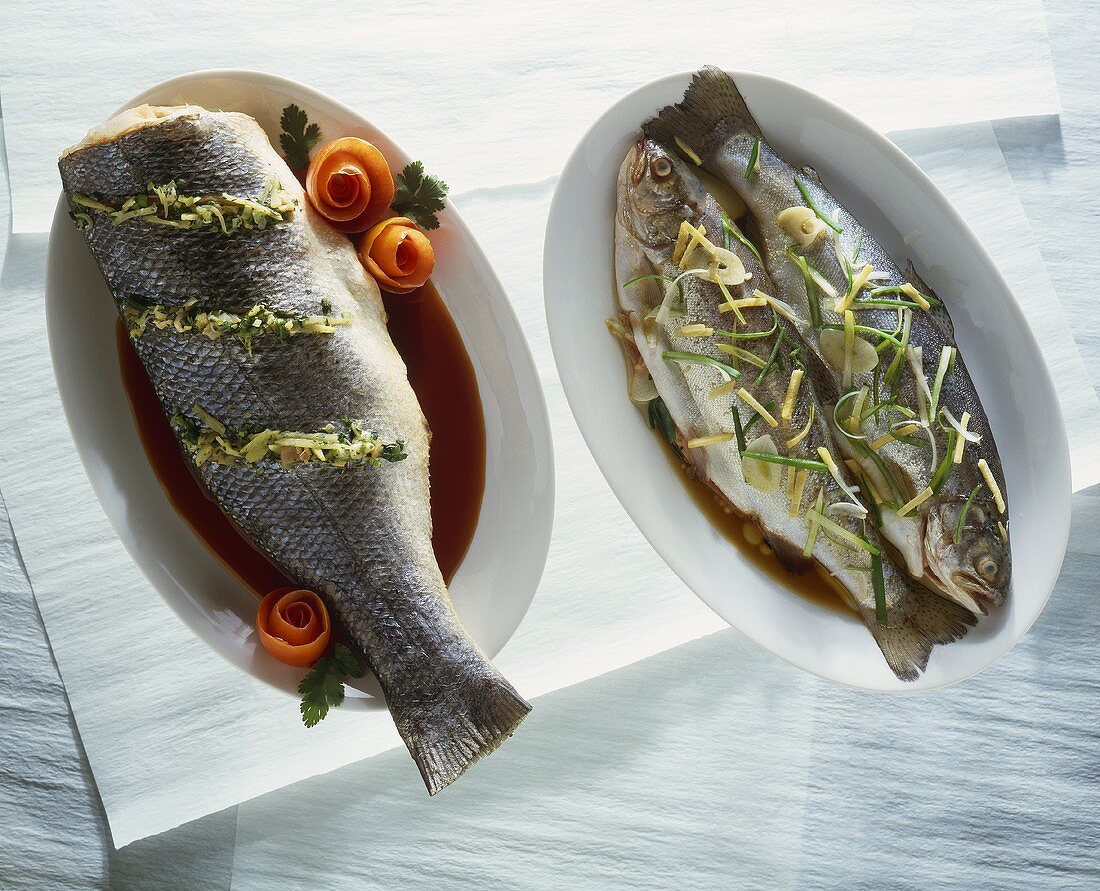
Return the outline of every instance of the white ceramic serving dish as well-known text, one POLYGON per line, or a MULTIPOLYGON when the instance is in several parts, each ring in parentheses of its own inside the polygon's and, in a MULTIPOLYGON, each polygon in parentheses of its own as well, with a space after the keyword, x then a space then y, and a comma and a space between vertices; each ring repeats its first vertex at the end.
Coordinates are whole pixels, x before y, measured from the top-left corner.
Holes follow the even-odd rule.
MULTIPOLYGON (((302 672, 277 663, 259 646, 254 631, 256 601, 198 539, 172 507, 146 459, 120 379, 114 332, 116 312, 109 292, 87 246, 59 201, 50 239, 46 285, 46 311, 50 347, 63 405, 80 455, 97 496, 130 554, 169 606, 216 652, 247 672, 293 695, 302 672)), ((431 236, 438 261, 433 280, 455 320, 476 369, 487 433, 486 486, 474 540, 449 589, 469 632, 489 655, 495 655, 515 631, 533 598, 548 552, 553 513, 553 457, 549 424, 539 380, 522 329, 489 262, 454 207, 448 206, 431 236)), ((327 136, 360 135, 378 146, 397 172, 411 159, 390 139, 348 106, 291 80, 250 71, 220 70, 191 73, 154 86, 124 105, 193 103, 214 109, 242 111, 254 116, 276 144, 281 111, 291 101, 303 108, 327 136)), ((373 680, 349 692, 348 705, 378 706, 373 680)))
POLYGON ((764 575, 723 538, 697 510, 658 441, 628 399, 621 350, 603 323, 614 312, 613 221, 616 173, 641 124, 662 107, 680 100, 692 76, 686 72, 651 82, 623 98, 597 120, 571 155, 559 180, 550 211, 544 251, 544 284, 547 319, 555 358, 570 406, 596 461, 629 515, 668 564, 711 608, 754 641, 801 668, 834 681, 874 690, 928 689, 956 682, 989 667, 1021 638, 1040 614, 1057 578, 1067 542, 1070 508, 1070 466, 1064 425, 1052 383, 1032 333, 1006 283, 978 239, 934 184, 893 143, 847 112, 804 89, 758 73, 736 72, 734 76, 772 146, 795 165, 812 164, 835 195, 864 222, 896 259, 909 257, 950 308, 960 345, 992 422, 1010 492, 1014 583, 1008 606, 985 618, 962 641, 934 650, 926 673, 916 683, 902 683, 889 670, 871 636, 858 621, 814 605, 764 575))

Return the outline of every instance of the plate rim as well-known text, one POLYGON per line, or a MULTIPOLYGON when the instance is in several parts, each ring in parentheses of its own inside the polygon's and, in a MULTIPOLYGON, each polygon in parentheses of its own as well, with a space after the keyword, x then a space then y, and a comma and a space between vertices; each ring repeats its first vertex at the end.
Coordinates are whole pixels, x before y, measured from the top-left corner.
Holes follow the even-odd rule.
MULTIPOLYGON (((482 267, 481 274, 501 296, 496 309, 514 329, 515 337, 508 340, 503 353, 511 358, 517 349, 520 363, 507 359, 509 368, 526 367, 527 386, 518 402, 547 459, 539 464, 540 484, 534 503, 543 500, 539 517, 545 528, 543 534, 527 541, 531 576, 530 591, 509 632, 494 650, 485 649, 488 658, 495 659, 526 619, 544 577, 556 515, 557 496, 553 436, 545 394, 528 338, 513 304, 492 263, 452 199, 448 199, 448 224, 454 228, 464 246, 473 245, 482 267)), ((50 293, 64 289, 58 280, 55 234, 68 219, 66 199, 61 190, 49 232, 43 295, 47 340, 58 399, 83 472, 112 531, 141 575, 180 622, 215 655, 236 668, 243 674, 291 698, 300 698, 279 679, 253 671, 243 640, 236 645, 243 655, 239 662, 207 638, 208 634, 228 641, 228 636, 206 617, 200 621, 183 610, 175 597, 167 596, 134 553, 113 512, 106 509, 101 483, 89 469, 87 450, 80 445, 56 357, 62 352, 61 336, 46 310, 50 293)), ((318 101, 352 121, 361 122, 384 137, 405 158, 410 157, 388 133, 346 103, 314 87, 291 78, 251 68, 203 68, 172 76, 141 90, 112 115, 148 101, 149 96, 185 85, 193 80, 223 78, 247 84, 253 90, 262 91, 274 85, 295 96, 299 102, 318 101)), ((368 693, 346 697, 343 710, 374 710, 386 707, 382 696, 368 693)), ((190 534, 209 552, 186 520, 180 517, 190 534)), ((178 511, 169 502, 168 508, 179 517, 178 511)))

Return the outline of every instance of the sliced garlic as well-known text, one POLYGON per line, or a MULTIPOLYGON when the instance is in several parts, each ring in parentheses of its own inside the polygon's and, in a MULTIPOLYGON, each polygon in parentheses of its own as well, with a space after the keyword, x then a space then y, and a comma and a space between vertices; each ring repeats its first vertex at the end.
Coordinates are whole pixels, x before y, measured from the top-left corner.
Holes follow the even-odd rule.
MULTIPOLYGON (((742 470, 744 478, 747 484, 760 491, 769 494, 777 493, 782 485, 783 471, 783 466, 746 457, 742 461, 742 470)), ((763 454, 778 455, 778 450, 775 443, 769 435, 765 434, 752 440, 746 444, 746 450, 763 454)))
POLYGON ((826 231, 826 226, 810 208, 802 206, 793 206, 781 211, 776 218, 778 224, 799 246, 808 247, 814 244, 826 231))
POLYGON ((731 251, 710 244, 711 258, 708 267, 712 281, 730 285, 740 285, 750 277, 739 257, 731 251))
MULTIPOLYGON (((844 369, 846 352, 844 331, 832 329, 823 329, 819 335, 819 347, 821 355, 830 366, 837 370, 844 369)), ((878 365, 879 355, 873 346, 866 340, 856 337, 854 341, 851 357, 850 370, 852 374, 863 374, 871 371, 878 365)))

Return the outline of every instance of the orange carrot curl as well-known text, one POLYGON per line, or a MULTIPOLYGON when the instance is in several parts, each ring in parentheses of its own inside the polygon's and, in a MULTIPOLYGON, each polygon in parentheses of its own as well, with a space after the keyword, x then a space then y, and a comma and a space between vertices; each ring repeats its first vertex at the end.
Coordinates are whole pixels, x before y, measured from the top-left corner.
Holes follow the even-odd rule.
POLYGON ((394 197, 395 189, 393 177, 381 152, 372 144, 356 137, 343 137, 327 144, 316 153, 308 168, 305 187, 311 205, 336 228, 347 233, 362 233, 386 213, 394 197))
POLYGON ((357 246, 361 262, 376 280, 382 289, 395 294, 405 294, 424 284, 432 273, 435 261, 433 248, 427 236, 411 219, 404 217, 393 217, 378 223, 361 237, 357 246))
POLYGON ((330 641, 331 629, 329 614, 320 597, 314 592, 302 589, 294 590, 285 587, 274 590, 264 597, 259 606, 257 617, 257 628, 262 645, 278 660, 286 664, 299 667, 311 665, 324 654, 330 641))

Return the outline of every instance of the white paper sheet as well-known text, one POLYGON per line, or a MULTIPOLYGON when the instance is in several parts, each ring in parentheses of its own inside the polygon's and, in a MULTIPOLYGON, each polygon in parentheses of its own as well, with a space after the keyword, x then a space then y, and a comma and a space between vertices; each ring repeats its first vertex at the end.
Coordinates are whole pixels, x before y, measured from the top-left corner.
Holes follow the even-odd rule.
MULTIPOLYGON (((336 713, 311 732, 301 728, 293 703, 217 659, 171 614, 128 559, 96 502, 76 457, 59 409, 40 319, 45 236, 17 235, 11 240, 0 306, 0 378, 10 386, 0 391, 0 482, 86 750, 118 845, 400 744, 386 715, 336 713), (36 450, 22 449, 19 431, 35 428, 36 450)), ((546 575, 530 614, 497 661, 521 689, 532 697, 617 668, 722 627, 720 621, 684 588, 638 534, 608 491, 575 428, 557 382, 546 336, 539 276, 542 233, 553 182, 477 193, 458 200, 465 217, 485 245, 525 325, 546 388, 557 449, 558 517, 546 575), (489 236, 507 226, 512 235, 507 243, 489 236)), ((976 227, 995 257, 1035 250, 990 129, 983 125, 900 139, 976 227), (990 206, 1003 209, 995 218, 987 215, 990 206)), ((1056 301, 1031 263, 1004 263, 1016 292, 1042 306, 1056 301)), ((387 760, 403 801, 421 794, 415 768, 402 751, 387 760)), ((507 770, 508 747, 522 744, 523 732, 473 773, 507 770)), ((1051 321, 1047 337, 1063 351, 1068 332, 1051 321)), ((300 795, 325 794, 326 784, 301 786, 300 795)))
POLYGON ((622 94, 653 78, 707 64, 762 71, 806 86, 846 106, 882 130, 1059 112, 1041 1, 826 0, 790 5, 743 3, 727 6, 699 0, 604 4, 573 0, 528 6, 499 2, 441 6, 428 0, 409 0, 383 13, 357 2, 315 4, 303 29, 301 3, 234 4, 203 2, 161 2, 137 16, 109 15, 93 4, 60 2, 7 11, 0 31, 0 71, 15 198, 16 232, 47 229, 57 192, 56 155, 139 91, 163 79, 203 67, 248 67, 292 77, 329 93, 355 107, 447 179, 457 193, 471 188, 538 181, 556 174, 588 125, 622 94))

